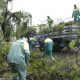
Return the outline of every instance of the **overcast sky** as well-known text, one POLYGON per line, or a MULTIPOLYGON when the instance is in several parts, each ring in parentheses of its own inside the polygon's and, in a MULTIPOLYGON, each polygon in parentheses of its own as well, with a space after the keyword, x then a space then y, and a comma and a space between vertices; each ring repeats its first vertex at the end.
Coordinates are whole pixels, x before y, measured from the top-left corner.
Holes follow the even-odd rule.
POLYGON ((56 22, 61 20, 58 19, 62 18, 62 20, 66 20, 64 21, 69 20, 70 20, 72 15, 73 5, 76 4, 80 9, 80 0, 13 0, 13 5, 12 12, 19 11, 21 11, 19 10, 31 13, 33 18, 32 19, 33 24, 43 23, 46 22, 47 16, 49 16, 56 22), (67 19, 68 18, 70 19, 67 19))

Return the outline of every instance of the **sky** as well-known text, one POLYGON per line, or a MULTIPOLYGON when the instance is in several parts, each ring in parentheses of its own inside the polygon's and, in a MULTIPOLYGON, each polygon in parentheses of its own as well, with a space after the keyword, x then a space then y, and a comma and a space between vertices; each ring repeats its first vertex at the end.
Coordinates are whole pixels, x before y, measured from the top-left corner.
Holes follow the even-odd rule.
POLYGON ((48 15, 49 16, 54 20, 54 24, 55 23, 62 21, 67 21, 74 20, 70 17, 72 17, 72 13, 74 4, 78 5, 76 6, 80 8, 80 0, 13 0, 12 4, 12 10, 11 7, 10 3, 9 5, 9 10, 10 8, 12 12, 19 11, 21 10, 22 11, 28 12, 32 14, 32 24, 35 25, 40 23, 44 23, 48 22, 46 20, 48 15))

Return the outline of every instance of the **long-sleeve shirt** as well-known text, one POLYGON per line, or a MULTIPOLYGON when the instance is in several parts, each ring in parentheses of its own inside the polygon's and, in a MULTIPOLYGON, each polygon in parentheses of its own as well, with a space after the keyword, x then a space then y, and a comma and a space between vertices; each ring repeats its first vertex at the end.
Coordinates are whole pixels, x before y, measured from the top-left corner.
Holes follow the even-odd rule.
POLYGON ((79 9, 77 8, 73 10, 72 17, 79 17, 80 13, 79 9))

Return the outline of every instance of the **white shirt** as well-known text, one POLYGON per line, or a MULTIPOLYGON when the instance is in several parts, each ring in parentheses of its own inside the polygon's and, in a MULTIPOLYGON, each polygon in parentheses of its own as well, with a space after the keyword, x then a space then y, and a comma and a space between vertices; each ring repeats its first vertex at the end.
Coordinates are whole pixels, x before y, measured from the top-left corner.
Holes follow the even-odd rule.
POLYGON ((29 45, 26 39, 27 38, 22 38, 24 39, 20 39, 16 42, 23 43, 23 45, 24 51, 30 55, 29 45))

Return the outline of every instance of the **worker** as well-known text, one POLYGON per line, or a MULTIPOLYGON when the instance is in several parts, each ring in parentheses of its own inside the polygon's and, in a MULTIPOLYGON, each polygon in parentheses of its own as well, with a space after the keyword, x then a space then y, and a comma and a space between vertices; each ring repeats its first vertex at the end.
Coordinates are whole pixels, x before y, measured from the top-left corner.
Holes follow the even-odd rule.
POLYGON ((47 20, 49 28, 50 27, 52 27, 53 21, 50 17, 51 16, 47 16, 47 20))
POLYGON ((80 20, 80 12, 79 7, 78 9, 75 3, 72 15, 72 18, 74 18, 74 22, 79 22, 80 20))
POLYGON ((53 40, 48 37, 46 37, 46 39, 44 41, 44 54, 42 55, 45 55, 49 57, 54 61, 55 61, 55 60, 52 54, 53 46, 54 45, 53 40))
POLYGON ((27 73, 26 68, 26 64, 28 64, 28 58, 30 57, 28 57, 30 54, 29 45, 25 38, 21 39, 20 39, 15 42, 13 42, 11 47, 7 56, 7 60, 10 65, 11 67, 12 65, 12 69, 13 68, 17 71, 18 75, 18 80, 26 80, 27 73))
POLYGON ((36 43, 36 38, 34 37, 30 37, 30 50, 33 51, 35 47, 36 43))

